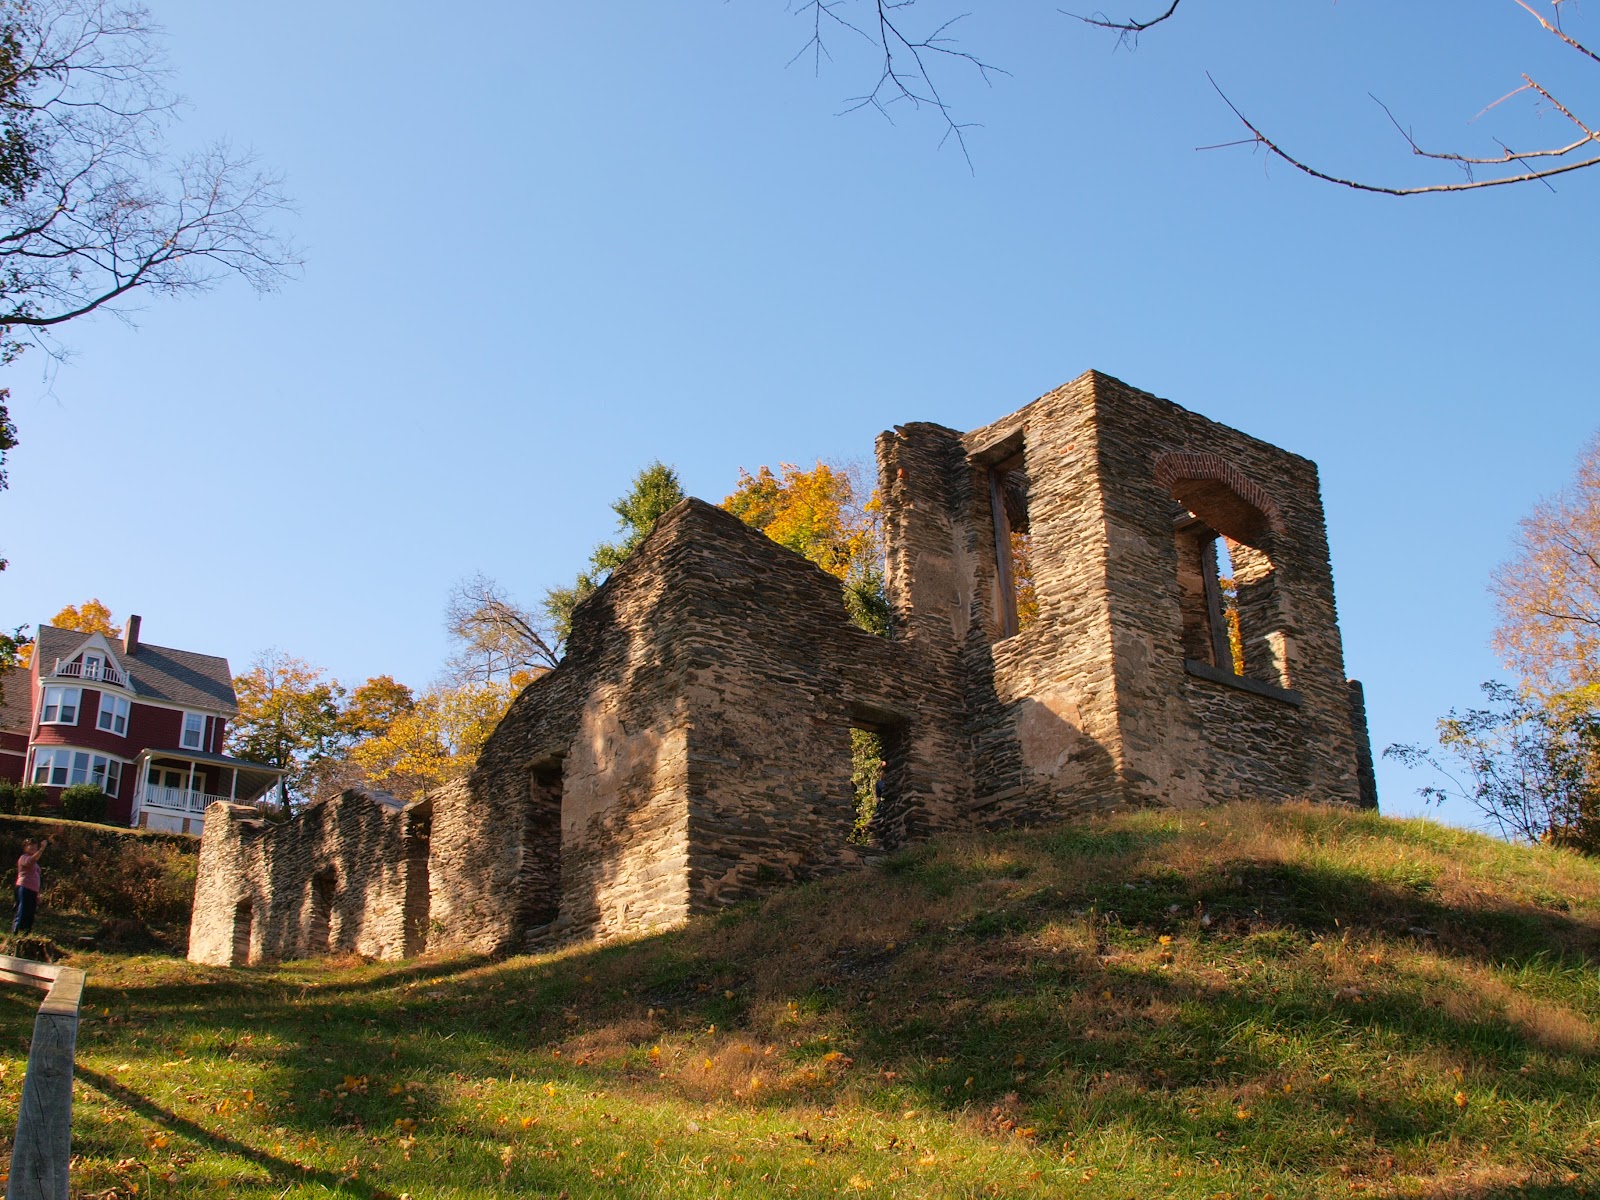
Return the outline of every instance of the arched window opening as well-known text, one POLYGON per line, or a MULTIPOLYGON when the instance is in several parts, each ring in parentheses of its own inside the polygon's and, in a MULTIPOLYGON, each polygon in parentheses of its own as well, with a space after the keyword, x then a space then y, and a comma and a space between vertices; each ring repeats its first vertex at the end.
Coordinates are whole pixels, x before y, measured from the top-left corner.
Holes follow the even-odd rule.
MULTIPOLYGON (((1177 558, 1183 653, 1186 659, 1228 674, 1287 689, 1291 686, 1290 644, 1286 607, 1272 559, 1274 514, 1265 496, 1244 497, 1239 491, 1256 492, 1246 481, 1215 477, 1238 473, 1220 468, 1195 478, 1164 478, 1178 506, 1173 525, 1177 558)), ((1176 456, 1192 462, 1201 456, 1176 456)))

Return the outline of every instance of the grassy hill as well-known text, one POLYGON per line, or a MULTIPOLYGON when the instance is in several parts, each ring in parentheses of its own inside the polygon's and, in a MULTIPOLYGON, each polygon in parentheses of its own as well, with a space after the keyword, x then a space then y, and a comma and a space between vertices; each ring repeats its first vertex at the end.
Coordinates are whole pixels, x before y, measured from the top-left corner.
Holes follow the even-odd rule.
MULTIPOLYGON (((1195 814, 1137 813, 1079 826, 942 842, 897 856, 873 871, 825 882, 634 943, 498 962, 443 958, 399 965, 303 964, 229 972, 165 959, 79 955, 92 985, 80 1047, 75 1182, 84 1195, 296 1197, 682 1196, 1153 1197, 1568 1197, 1600 1192, 1600 865, 1557 851, 1515 848, 1435 824, 1297 807, 1232 806, 1195 814)), ((34 997, 6 992, 2 1127, 11 1128, 34 997)))
POLYGON ((109 943, 147 948, 163 945, 181 948, 186 945, 199 845, 197 838, 47 817, 0 815, 0 871, 4 871, 5 895, 0 904, 0 951, 28 957, 55 957, 59 948, 70 949, 82 938, 94 938, 101 947, 109 943), (41 936, 14 942, 9 933, 12 912, 11 874, 25 838, 52 839, 42 863, 44 888, 35 932, 41 936))

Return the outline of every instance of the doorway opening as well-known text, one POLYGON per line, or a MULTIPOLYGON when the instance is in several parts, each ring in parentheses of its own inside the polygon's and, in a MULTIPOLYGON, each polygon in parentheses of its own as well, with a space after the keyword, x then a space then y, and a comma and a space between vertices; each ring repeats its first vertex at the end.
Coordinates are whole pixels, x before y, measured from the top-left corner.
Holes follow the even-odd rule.
POLYGON ((331 921, 336 885, 336 874, 330 867, 314 874, 311 883, 310 909, 307 926, 307 956, 320 956, 329 954, 331 949, 331 921))
POLYGON ((549 924, 559 915, 561 880, 561 839, 562 759, 554 758, 536 765, 530 772, 524 812, 518 881, 519 888, 518 907, 521 926, 526 930, 549 924))
POLYGON ((230 965, 239 966, 250 966, 253 937, 253 902, 245 898, 237 903, 234 914, 230 965))

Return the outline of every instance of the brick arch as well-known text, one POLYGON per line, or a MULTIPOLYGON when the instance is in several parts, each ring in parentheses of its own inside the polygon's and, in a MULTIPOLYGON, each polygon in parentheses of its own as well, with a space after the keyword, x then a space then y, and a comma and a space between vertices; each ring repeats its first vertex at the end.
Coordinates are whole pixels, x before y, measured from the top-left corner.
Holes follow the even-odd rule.
POLYGON ((1280 508, 1268 493, 1234 464, 1219 455, 1200 452, 1163 453, 1154 462, 1154 476, 1173 496, 1222 533, 1238 541, 1250 543, 1266 531, 1283 532, 1284 524, 1280 508))

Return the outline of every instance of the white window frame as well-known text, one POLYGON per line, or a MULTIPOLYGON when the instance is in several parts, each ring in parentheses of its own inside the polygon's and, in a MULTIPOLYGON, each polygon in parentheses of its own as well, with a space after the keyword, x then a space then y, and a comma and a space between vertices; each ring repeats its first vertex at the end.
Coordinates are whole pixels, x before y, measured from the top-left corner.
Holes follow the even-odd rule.
POLYGON ((106 663, 105 656, 98 652, 85 652, 82 656, 82 678, 86 680, 99 681, 103 678, 106 663))
POLYGON ((207 748, 206 743, 206 714, 186 710, 183 715, 180 737, 180 747, 184 749, 205 752, 207 748), (196 723, 195 730, 197 739, 192 745, 189 739, 191 718, 196 723))
POLYGON ((127 736, 128 723, 131 709, 130 702, 125 698, 106 692, 101 692, 100 707, 96 728, 100 730, 112 732, 119 736, 127 736))
POLYGON ((40 709, 40 725, 78 725, 82 706, 82 688, 57 685, 48 685, 43 688, 40 709), (66 696, 71 693, 70 707, 73 715, 70 720, 62 717, 61 711, 69 707, 66 696), (52 705, 52 694, 55 694, 55 701, 52 705), (53 708, 54 716, 50 715, 53 708))
POLYGON ((115 797, 120 790, 122 772, 126 764, 124 760, 103 753, 70 747, 35 747, 33 767, 29 774, 30 783, 53 787, 65 787, 85 783, 95 784, 109 796, 115 797))

